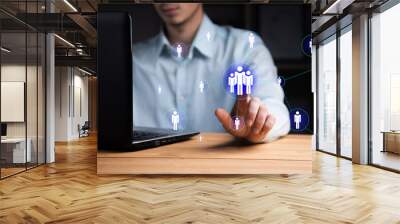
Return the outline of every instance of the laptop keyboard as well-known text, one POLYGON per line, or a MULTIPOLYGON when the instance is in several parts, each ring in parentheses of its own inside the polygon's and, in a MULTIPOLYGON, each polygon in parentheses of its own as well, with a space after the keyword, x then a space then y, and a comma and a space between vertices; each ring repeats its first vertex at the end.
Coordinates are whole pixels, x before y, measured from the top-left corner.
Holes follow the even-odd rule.
POLYGON ((139 141, 140 140, 145 140, 155 138, 166 136, 169 134, 161 133, 150 132, 140 131, 134 131, 133 134, 133 140, 139 141))

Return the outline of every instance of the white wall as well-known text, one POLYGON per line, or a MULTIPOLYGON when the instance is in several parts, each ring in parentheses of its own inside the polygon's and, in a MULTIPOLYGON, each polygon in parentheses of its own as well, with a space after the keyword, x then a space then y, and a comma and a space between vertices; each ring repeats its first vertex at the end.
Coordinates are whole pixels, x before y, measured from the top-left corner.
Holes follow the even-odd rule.
POLYGON ((88 119, 88 77, 75 68, 69 67, 56 67, 55 102, 55 141, 67 141, 79 138, 78 125, 83 125, 88 119))
MULTIPOLYGON (((1 82, 24 82, 26 86, 26 104, 22 109, 24 114, 26 111, 26 120, 23 122, 7 122, 7 138, 25 138, 26 135, 31 144, 30 146, 32 153, 31 153, 34 163, 38 157, 39 158, 39 163, 44 163, 44 154, 45 146, 44 137, 45 133, 44 128, 45 124, 44 115, 44 79, 43 81, 44 75, 42 72, 42 67, 40 67, 29 65, 26 68, 25 64, 13 64, 3 64, 1 67, 1 82), (40 155, 37 157, 37 152, 40 155)), ((6 110, 11 108, 1 108, 2 111, 6 110)), ((6 95, 1 97, 7 97, 6 95)))
MULTIPOLYGON (((28 131, 28 138, 30 133, 30 128, 35 131, 36 136, 36 128, 37 114, 31 111, 36 111, 37 104, 36 93, 36 80, 32 77, 35 76, 36 78, 36 66, 28 66, 15 64, 1 65, 1 81, 10 82, 14 81, 27 83, 25 79, 28 78, 28 85, 32 88, 27 88, 27 105, 27 109, 28 131)), ((25 137, 25 122, 11 122, 7 124, 7 133, 8 137, 25 137)), ((1 108, 2 110, 6 110, 8 108, 1 108)))

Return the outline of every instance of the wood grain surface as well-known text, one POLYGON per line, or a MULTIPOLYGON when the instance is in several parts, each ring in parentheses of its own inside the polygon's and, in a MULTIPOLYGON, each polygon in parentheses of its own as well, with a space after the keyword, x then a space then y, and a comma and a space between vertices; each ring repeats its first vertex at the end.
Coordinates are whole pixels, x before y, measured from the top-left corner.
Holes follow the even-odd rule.
POLYGON ((0 181, 0 224, 29 223, 107 223, 154 223, 158 224, 219 223, 235 224, 240 223, 278 223, 283 224, 302 223, 306 224, 321 223, 358 223, 385 224, 400 223, 400 175, 372 167, 353 164, 349 161, 318 152, 313 151, 313 174, 291 175, 111 175, 99 176, 96 172, 96 138, 91 137, 72 142, 56 145, 56 163, 42 166, 0 181))
POLYGON ((292 174, 311 173, 312 166, 311 141, 311 136, 303 135, 291 135, 267 144, 251 144, 235 141, 229 134, 215 133, 204 133, 187 141, 182 142, 145 150, 132 152, 99 151, 97 157, 97 168, 98 174, 292 174))

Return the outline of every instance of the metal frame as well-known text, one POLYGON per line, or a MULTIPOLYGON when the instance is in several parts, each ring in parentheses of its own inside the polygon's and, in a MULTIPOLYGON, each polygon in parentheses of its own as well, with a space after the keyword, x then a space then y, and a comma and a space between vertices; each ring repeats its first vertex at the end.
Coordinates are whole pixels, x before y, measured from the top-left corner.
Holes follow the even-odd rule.
POLYGON ((317 91, 316 96, 316 123, 317 121, 316 128, 316 150, 324 153, 342 158, 348 160, 352 161, 352 158, 342 155, 341 150, 341 109, 340 105, 341 101, 341 96, 340 92, 341 90, 340 86, 341 78, 341 70, 340 59, 341 61, 340 52, 340 37, 347 32, 351 32, 351 30, 347 30, 351 23, 343 27, 336 26, 336 32, 328 37, 324 39, 317 42, 316 46, 316 87, 317 91), (336 153, 329 152, 324 150, 320 148, 319 143, 319 100, 319 75, 320 77, 319 70, 319 44, 326 41, 330 42, 327 40, 331 38, 335 34, 335 38, 329 41, 336 41, 336 153))
POLYGON ((336 153, 340 158, 341 156, 341 106, 340 108, 341 102, 341 90, 340 86, 341 76, 340 51, 341 39, 340 41, 341 34, 341 30, 338 29, 336 32, 336 153))

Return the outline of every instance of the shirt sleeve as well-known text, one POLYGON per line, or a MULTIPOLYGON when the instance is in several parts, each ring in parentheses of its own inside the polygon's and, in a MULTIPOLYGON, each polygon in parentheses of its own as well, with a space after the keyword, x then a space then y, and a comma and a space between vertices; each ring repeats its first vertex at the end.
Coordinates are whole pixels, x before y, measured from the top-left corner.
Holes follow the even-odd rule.
POLYGON ((245 60, 255 74, 254 87, 253 95, 260 98, 262 102, 266 105, 270 113, 276 118, 276 122, 271 131, 268 133, 267 140, 272 141, 282 136, 287 135, 290 129, 290 122, 288 109, 284 103, 284 92, 277 80, 277 70, 272 57, 269 51, 264 44, 260 37, 256 35, 255 42, 253 49, 247 46, 245 60))

